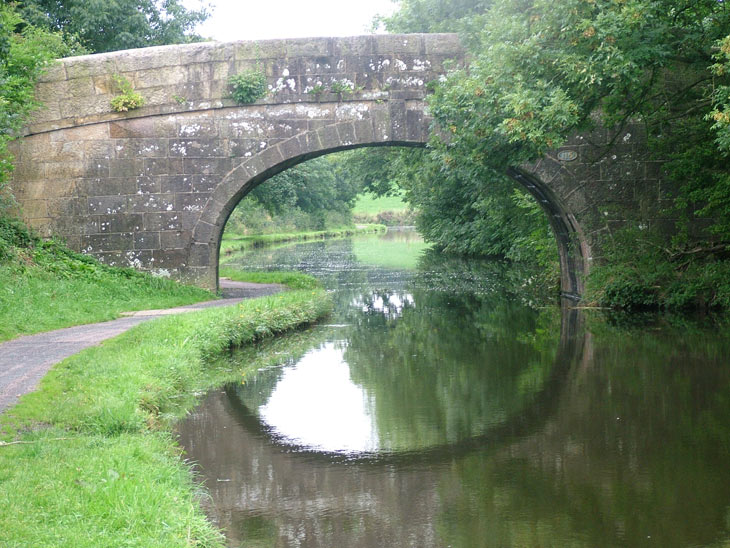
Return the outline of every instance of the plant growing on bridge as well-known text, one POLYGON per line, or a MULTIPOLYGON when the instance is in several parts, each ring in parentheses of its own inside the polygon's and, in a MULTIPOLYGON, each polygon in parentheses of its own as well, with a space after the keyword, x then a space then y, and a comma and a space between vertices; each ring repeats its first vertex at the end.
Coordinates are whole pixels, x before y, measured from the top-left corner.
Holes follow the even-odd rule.
POLYGON ((235 101, 241 104, 248 104, 253 103, 267 95, 267 82, 265 74, 260 69, 249 69, 238 74, 231 76, 228 82, 232 89, 232 96, 235 101))
POLYGON ((121 75, 115 74, 113 77, 114 81, 121 92, 111 100, 111 106, 114 111, 119 112, 127 112, 127 111, 139 108, 144 105, 145 101, 141 94, 135 92, 131 84, 127 78, 121 75))

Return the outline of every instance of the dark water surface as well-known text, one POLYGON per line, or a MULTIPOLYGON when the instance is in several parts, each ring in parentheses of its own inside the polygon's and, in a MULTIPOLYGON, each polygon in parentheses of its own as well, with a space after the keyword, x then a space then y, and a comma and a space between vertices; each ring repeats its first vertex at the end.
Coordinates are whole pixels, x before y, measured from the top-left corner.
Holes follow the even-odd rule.
POLYGON ((317 275, 333 293, 337 309, 325 325, 231 356, 231 368, 253 362, 259 370, 239 383, 210 392, 202 404, 179 428, 180 440, 210 491, 209 514, 226 532, 231 547, 534 547, 654 546, 661 547, 730 547, 730 338, 726 321, 711 319, 652 318, 649 323, 606 318, 554 305, 528 272, 489 262, 453 260, 422 252, 425 247, 412 232, 255 250, 229 260, 245 269, 298 269, 317 275))

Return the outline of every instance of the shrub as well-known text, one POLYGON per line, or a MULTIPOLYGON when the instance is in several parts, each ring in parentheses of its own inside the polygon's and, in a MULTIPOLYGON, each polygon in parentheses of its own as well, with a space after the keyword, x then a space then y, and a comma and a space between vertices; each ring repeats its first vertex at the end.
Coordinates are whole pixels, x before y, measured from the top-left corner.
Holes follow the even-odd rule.
POLYGON ((119 112, 124 112, 139 108, 144 105, 145 101, 141 94, 135 92, 130 82, 123 76, 114 74, 113 78, 121 93, 113 98, 111 101, 111 106, 114 111, 119 112))
POLYGON ((229 84, 232 89, 232 96, 235 101, 241 104, 248 104, 253 103, 259 99, 265 97, 267 93, 267 82, 265 74, 259 70, 251 69, 229 77, 229 84))

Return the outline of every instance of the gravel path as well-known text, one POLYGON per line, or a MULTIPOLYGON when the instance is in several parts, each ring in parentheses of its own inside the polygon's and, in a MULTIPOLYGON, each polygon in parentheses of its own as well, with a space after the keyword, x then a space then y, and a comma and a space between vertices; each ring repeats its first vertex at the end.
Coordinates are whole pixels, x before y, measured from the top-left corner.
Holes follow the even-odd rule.
POLYGON ((122 333, 139 323, 166 315, 182 313, 212 307, 231 305, 239 302, 244 299, 273 294, 283 290, 284 286, 276 284, 257 284, 221 279, 220 283, 223 299, 199 303, 170 309, 133 312, 115 320, 93 324, 82 325, 34 335, 23 336, 0 344, 0 413, 15 404, 20 396, 36 389, 40 380, 53 365, 72 355, 122 333))

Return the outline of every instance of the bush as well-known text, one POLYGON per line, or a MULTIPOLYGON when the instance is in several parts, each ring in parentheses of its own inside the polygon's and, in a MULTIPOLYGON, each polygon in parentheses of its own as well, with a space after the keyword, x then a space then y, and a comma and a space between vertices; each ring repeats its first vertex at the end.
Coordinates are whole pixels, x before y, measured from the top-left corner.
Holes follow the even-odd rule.
POLYGON ((229 84, 232 89, 232 96, 235 101, 241 104, 250 104, 267 95, 267 82, 265 74, 259 70, 251 69, 229 77, 229 84))
POLYGON ((134 91, 131 84, 124 76, 118 75, 114 75, 113 78, 121 92, 121 94, 114 97, 111 101, 111 106, 114 111, 119 112, 124 112, 139 108, 144 105, 145 101, 141 94, 134 91))
POLYGON ((0 262, 15 256, 15 248, 28 248, 37 244, 39 240, 22 221, 13 218, 0 216, 0 262))

